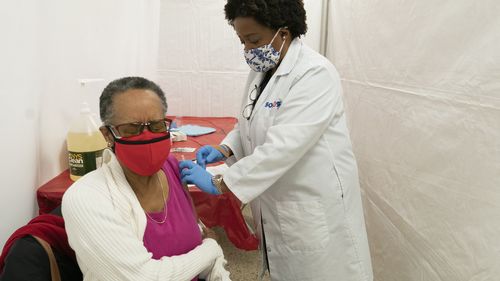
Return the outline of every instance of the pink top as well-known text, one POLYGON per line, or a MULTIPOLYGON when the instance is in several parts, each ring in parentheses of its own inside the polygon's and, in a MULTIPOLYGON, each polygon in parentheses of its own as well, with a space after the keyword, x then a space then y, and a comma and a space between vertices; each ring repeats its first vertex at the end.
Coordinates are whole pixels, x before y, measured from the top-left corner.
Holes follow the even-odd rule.
MULTIPOLYGON (((153 259, 159 259, 164 256, 172 256, 184 254, 190 251, 202 243, 202 239, 195 215, 192 208, 189 196, 182 186, 178 166, 178 162, 173 156, 169 156, 162 168, 168 181, 169 187, 169 193, 167 201, 167 220, 162 224, 152 221, 148 216, 143 242, 148 251, 153 254, 153 259)), ((164 211, 160 212, 148 213, 155 221, 162 221, 164 217, 164 211)), ((198 280, 198 278, 193 278, 194 281, 198 280)))

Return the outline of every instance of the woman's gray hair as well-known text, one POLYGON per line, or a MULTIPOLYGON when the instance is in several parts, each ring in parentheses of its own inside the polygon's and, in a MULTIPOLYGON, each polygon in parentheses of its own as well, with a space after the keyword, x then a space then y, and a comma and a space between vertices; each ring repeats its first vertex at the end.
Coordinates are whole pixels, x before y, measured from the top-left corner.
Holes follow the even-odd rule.
POLYGON ((123 78, 117 79, 109 83, 104 89, 100 97, 99 105, 100 109, 100 115, 101 121, 105 124, 109 124, 113 116, 113 97, 121 93, 134 89, 149 90, 155 93, 160 99, 162 104, 165 116, 168 107, 165 95, 164 93, 158 85, 151 81, 142 77, 125 77, 123 78))

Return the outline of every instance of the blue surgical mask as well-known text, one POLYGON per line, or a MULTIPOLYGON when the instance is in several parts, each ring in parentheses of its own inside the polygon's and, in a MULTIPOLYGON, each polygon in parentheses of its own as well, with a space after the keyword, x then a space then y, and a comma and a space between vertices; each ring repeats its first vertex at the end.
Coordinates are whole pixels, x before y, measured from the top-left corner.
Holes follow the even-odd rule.
POLYGON ((272 43, 278 34, 281 28, 276 32, 276 33, 269 44, 256 48, 245 51, 244 55, 247 63, 251 69, 257 72, 266 72, 276 67, 279 61, 280 57, 285 41, 284 39, 279 51, 277 51, 273 48, 272 43))

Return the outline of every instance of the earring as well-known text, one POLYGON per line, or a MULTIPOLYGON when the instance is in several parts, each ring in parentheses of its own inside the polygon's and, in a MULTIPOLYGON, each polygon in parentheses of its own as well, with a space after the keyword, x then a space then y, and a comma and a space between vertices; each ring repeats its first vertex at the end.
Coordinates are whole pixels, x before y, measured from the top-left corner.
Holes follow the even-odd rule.
POLYGON ((112 143, 111 142, 107 142, 108 149, 109 148, 113 147, 112 146, 112 143))

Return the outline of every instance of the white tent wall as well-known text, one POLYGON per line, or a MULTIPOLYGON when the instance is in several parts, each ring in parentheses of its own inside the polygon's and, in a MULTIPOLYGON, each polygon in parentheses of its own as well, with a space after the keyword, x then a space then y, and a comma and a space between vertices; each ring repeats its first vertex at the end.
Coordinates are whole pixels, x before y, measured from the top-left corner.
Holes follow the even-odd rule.
POLYGON ((98 114, 98 98, 102 89, 110 80, 127 75, 140 75, 155 79, 157 68, 160 0, 123 0, 103 1, 96 0, 78 1, 47 0, 43 1, 1 1, 0 6, 0 28, 3 40, 0 46, 0 53, 3 59, 0 68, 0 93, 3 109, 0 114, 2 135, 0 170, 0 244, 4 244, 9 235, 36 214, 35 192, 37 187, 67 168, 66 134, 72 120, 78 116, 81 103, 85 98, 94 112, 98 114), (77 82, 78 78, 103 78, 104 82, 89 85, 84 98, 77 82))
POLYGON ((169 107, 168 113, 172 115, 213 116, 236 116, 247 75, 249 70, 242 57, 239 41, 232 28, 225 19, 223 9, 225 0, 194 0, 184 1, 166 0, 161 2, 159 63, 158 70, 160 85, 166 94, 169 107))
POLYGON ((37 153, 38 142, 37 125, 39 90, 41 82, 38 76, 40 67, 37 61, 39 54, 37 48, 37 33, 33 23, 37 21, 38 16, 36 1, 23 1, 15 4, 11 3, 0 2, 0 32, 2 39, 0 46, 0 56, 2 62, 0 66, 0 96, 2 109, 0 111, 0 127, 2 139, 0 149, 0 246, 3 246, 7 238, 13 230, 33 215, 35 207, 34 202, 34 188, 37 183, 38 158, 37 153))
POLYGON ((376 281, 431 281, 500 280, 500 125, 500 2, 495 0, 389 1, 333 0, 331 5, 328 56, 335 63, 341 75, 353 143, 359 166, 369 238, 376 281))
MULTIPOLYGON (((177 116, 236 116, 240 114, 239 109, 244 86, 249 69, 244 60, 243 53, 243 48, 233 29, 225 19, 224 10, 225 0, 188 0, 184 1, 164 0, 161 3, 161 11, 160 44, 158 74, 161 87, 166 93, 169 106, 169 114, 177 116)), ((304 40, 308 45, 318 50, 320 45, 322 8, 323 0, 305 0, 307 12, 309 31, 304 40)))

